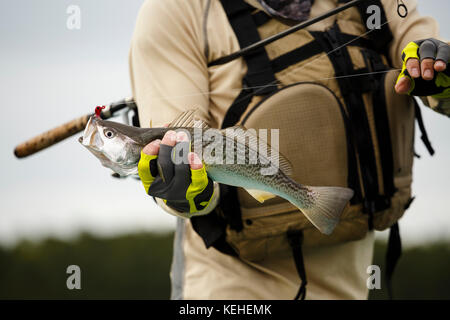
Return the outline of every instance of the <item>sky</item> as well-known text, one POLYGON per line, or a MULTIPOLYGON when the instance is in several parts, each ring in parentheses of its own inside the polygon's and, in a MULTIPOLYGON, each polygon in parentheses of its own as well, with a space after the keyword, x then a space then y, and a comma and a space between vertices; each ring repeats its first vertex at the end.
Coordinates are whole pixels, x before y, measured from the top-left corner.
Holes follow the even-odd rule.
MULTIPOLYGON (((174 229, 175 218, 161 210, 145 192, 137 179, 112 179, 109 171, 101 166, 98 160, 77 143, 77 135, 42 152, 21 160, 14 158, 13 151, 15 146, 33 136, 81 115, 92 112, 96 105, 104 105, 131 95, 128 70, 128 51, 136 17, 143 0, 39 0, 2 0, 0 4, 0 83, 2 124, 0 128, 0 245, 10 246, 23 239, 38 240, 51 236, 66 239, 74 238, 81 232, 89 232, 102 236, 114 236, 122 233, 146 231, 161 232, 174 229), (69 30, 66 24, 68 16, 66 10, 71 5, 77 5, 81 10, 81 29, 69 30)), ((424 108, 423 115, 436 155, 430 158, 417 136, 416 151, 423 157, 415 160, 413 192, 416 199, 400 223, 401 232, 405 245, 413 245, 443 239, 450 240, 449 182, 450 178, 450 119, 424 108)), ((440 23, 442 36, 450 40, 450 29, 447 22, 450 5, 449 0, 419 0, 419 12, 432 16, 440 23)), ((380 232, 379 237, 386 238, 387 232, 380 232)))

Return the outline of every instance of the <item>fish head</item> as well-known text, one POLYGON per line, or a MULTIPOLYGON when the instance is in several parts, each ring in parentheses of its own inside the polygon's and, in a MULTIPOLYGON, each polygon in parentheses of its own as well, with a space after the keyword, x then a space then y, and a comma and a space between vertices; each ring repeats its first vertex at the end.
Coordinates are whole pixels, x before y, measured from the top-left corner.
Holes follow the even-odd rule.
POLYGON ((135 140, 123 130, 126 126, 121 124, 109 121, 105 121, 92 116, 89 120, 84 131, 83 136, 79 138, 79 142, 98 158, 101 162, 103 166, 107 167, 122 176, 126 176, 139 173, 137 167, 140 157, 140 152, 143 146, 141 142, 135 140))

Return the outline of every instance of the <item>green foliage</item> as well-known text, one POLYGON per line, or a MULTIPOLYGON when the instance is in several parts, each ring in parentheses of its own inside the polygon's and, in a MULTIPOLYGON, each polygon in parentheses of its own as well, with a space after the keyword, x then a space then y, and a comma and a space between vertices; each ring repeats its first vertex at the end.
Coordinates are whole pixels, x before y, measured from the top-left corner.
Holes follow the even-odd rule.
MULTIPOLYGON (((433 244, 428 246, 417 247, 404 250, 402 255, 396 267, 392 282, 394 299, 450 299, 450 247, 449 243, 442 242, 433 244)), ((377 242, 375 248, 374 260, 373 264, 379 265, 383 273, 385 262, 386 244, 377 242)), ((370 299, 388 299, 385 281, 383 282, 381 290, 371 290, 370 295, 370 299)))
MULTIPOLYGON (((0 248, 0 299, 167 299, 170 295, 170 284, 169 275, 172 252, 173 234, 145 234, 129 235, 106 239, 84 234, 74 241, 65 241, 50 239, 40 243, 24 242, 11 249, 0 248), (73 264, 81 267, 81 290, 68 290, 66 286, 67 277, 66 268, 73 264)), ((394 276, 394 293, 396 299, 450 299, 450 247, 447 242, 424 247, 412 248, 404 251, 394 276)), ((378 242, 375 249, 374 264, 379 265, 383 273, 386 244, 378 242)), ((387 299, 386 286, 383 281, 382 290, 371 290, 370 299, 387 299)))
POLYGON ((170 285, 169 274, 172 252, 173 235, 135 234, 109 239, 103 239, 95 238, 89 235, 83 235, 73 242, 66 242, 58 240, 50 240, 37 244, 23 242, 12 250, 0 249, 0 298, 5 299, 116 299, 167 299, 170 295, 170 285), (69 275, 66 272, 67 267, 72 264, 80 266, 81 272, 81 290, 68 290, 66 286, 66 280, 69 275))

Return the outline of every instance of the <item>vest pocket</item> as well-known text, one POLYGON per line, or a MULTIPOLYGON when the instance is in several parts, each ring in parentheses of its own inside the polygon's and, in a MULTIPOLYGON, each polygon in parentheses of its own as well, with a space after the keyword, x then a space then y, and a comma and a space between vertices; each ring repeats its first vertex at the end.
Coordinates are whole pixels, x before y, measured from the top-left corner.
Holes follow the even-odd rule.
MULTIPOLYGON (((241 124, 248 128, 256 129, 279 130, 279 139, 278 150, 291 162, 293 169, 292 179, 304 185, 319 186, 349 186, 348 172, 357 170, 349 167, 348 157, 355 152, 349 147, 346 114, 340 102, 331 90, 321 85, 313 83, 298 83, 279 90, 250 108, 241 124)), ((243 230, 237 231, 227 228, 227 241, 239 254, 242 258, 254 261, 262 259, 268 254, 272 256, 290 254, 289 244, 286 235, 288 230, 304 230, 304 246, 336 243, 346 241, 361 239, 367 233, 367 218, 357 210, 345 210, 345 228, 338 226, 337 231, 329 236, 321 234, 299 210, 280 196, 260 203, 243 189, 238 187, 238 196, 242 211, 243 230), (358 229, 348 228, 348 222, 353 220, 358 229), (345 233, 344 230, 353 230, 345 233)))

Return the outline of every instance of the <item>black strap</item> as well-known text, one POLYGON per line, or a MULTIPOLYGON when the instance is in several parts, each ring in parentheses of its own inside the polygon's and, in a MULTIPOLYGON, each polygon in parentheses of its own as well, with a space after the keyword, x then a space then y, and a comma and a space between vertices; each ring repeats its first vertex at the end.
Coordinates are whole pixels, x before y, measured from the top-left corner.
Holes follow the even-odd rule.
MULTIPOLYGON (((358 135, 356 141, 365 193, 364 206, 364 211, 369 214, 369 228, 373 229, 373 213, 390 207, 392 195, 396 192, 394 181, 392 145, 387 114, 384 84, 386 66, 381 59, 380 52, 387 56, 387 48, 393 37, 389 27, 384 9, 380 0, 368 0, 357 5, 363 22, 368 20, 370 13, 366 12, 369 6, 375 5, 380 8, 380 29, 368 30, 367 35, 369 40, 361 38, 362 43, 353 42, 356 46, 366 48, 361 51, 366 60, 367 72, 376 72, 371 76, 365 76, 364 78, 352 77, 353 79, 343 80, 337 79, 350 113, 352 123, 356 124, 354 133, 358 135), (384 194, 380 195, 377 178, 378 177, 372 141, 368 125, 367 116, 364 111, 359 112, 356 106, 362 102, 361 94, 365 92, 372 92, 372 97, 376 130, 383 176, 384 194), (368 144, 364 143, 361 134, 365 135, 368 144), (346 98, 346 91, 354 89, 346 98), (353 121, 358 119, 364 121, 358 124, 353 121), (356 111, 353 118, 351 114, 356 111)), ((331 30, 327 38, 334 49, 337 43, 344 44, 353 41, 345 38, 336 24, 331 30)), ((338 72, 335 61, 342 61, 347 60, 347 67, 343 69, 351 76, 352 68, 348 62, 349 58, 346 48, 330 55, 337 74, 338 72)), ((340 3, 347 3, 351 0, 339 0, 340 3)))
POLYGON ((347 179, 348 183, 348 187, 354 190, 354 195, 350 201, 351 205, 362 203, 363 199, 363 196, 361 192, 361 188, 358 170, 356 155, 356 150, 351 132, 349 120, 347 116, 344 111, 345 126, 346 128, 347 149, 348 169, 348 175, 347 179))
POLYGON ((303 239, 303 232, 300 230, 289 230, 287 234, 288 241, 291 247, 295 265, 299 276, 301 280, 301 284, 297 293, 294 300, 304 300, 306 296, 306 292, 307 280, 303 257, 302 249, 303 239))
POLYGON ((256 26, 259 27, 263 25, 272 19, 272 18, 263 11, 259 11, 254 14, 253 13, 253 18, 256 26))
MULTIPOLYGON (((392 144, 390 133, 389 121, 387 113, 384 85, 385 75, 387 74, 382 74, 379 78, 379 88, 376 89, 372 95, 374 116, 378 143, 383 176, 384 194, 389 199, 393 196, 396 190, 394 183, 394 170, 392 144)), ((390 201, 385 205, 390 206, 390 201)))
POLYGON ((428 136, 423 120, 422 116, 421 109, 416 99, 412 99, 414 100, 415 112, 415 117, 417 121, 419 128, 421 132, 421 139, 428 151, 431 156, 433 156, 435 152, 435 151, 430 142, 428 136))
MULTIPOLYGON (((369 0, 361 3, 357 6, 363 21, 367 21, 369 17, 372 13, 366 9, 370 6, 377 6, 380 10, 380 28, 371 30, 367 29, 367 34, 373 45, 373 50, 369 50, 365 49, 361 51, 364 57, 370 72, 374 72, 372 76, 367 79, 372 79, 375 87, 372 91, 372 101, 375 125, 383 178, 384 194, 380 195, 376 193, 372 202, 374 206, 372 212, 380 211, 391 207, 391 199, 396 190, 394 183, 394 166, 392 144, 390 133, 389 121, 387 113, 387 105, 384 85, 385 81, 387 67, 381 59, 380 53, 383 53, 389 61, 389 55, 388 50, 390 42, 394 39, 389 26, 384 8, 381 0, 369 0)), ((345 3, 350 0, 339 1, 345 3)))
MULTIPOLYGON (((388 53, 389 43, 393 40, 393 36, 389 26, 383 4, 382 4, 381 0, 367 0, 357 5, 360 14, 364 25, 365 25, 372 13, 367 11, 367 8, 374 5, 380 8, 380 28, 368 30, 367 36, 371 39, 376 51, 383 53, 386 57, 390 56, 386 53, 388 53)), ((339 3, 347 3, 352 0, 339 0, 339 3)))
MULTIPOLYGON (((243 48, 260 40, 261 40, 254 20, 251 13, 255 10, 252 6, 241 0, 221 0, 222 5, 227 15, 231 25, 238 40, 240 47, 243 48)), ((276 80, 272 71, 269 59, 266 50, 263 48, 255 50, 251 55, 244 56, 248 69, 246 77, 247 85, 251 87, 262 87, 270 83, 275 83, 276 80)), ((261 95, 269 93, 276 89, 271 86, 259 92, 261 95)))
POLYGON ((230 246, 226 240, 226 226, 229 225, 233 230, 240 231, 243 229, 240 206, 237 200, 237 189, 233 187, 221 184, 220 187, 220 205, 216 207, 214 211, 209 214, 203 216, 193 217, 190 219, 194 230, 202 239, 207 249, 208 248, 213 247, 222 253, 234 256, 237 256, 235 250, 230 246), (225 211, 228 214, 224 214, 225 211))
POLYGON ((363 202, 363 210, 367 213, 372 213, 377 211, 376 202, 379 197, 378 177, 373 144, 369 124, 361 91, 359 90, 358 77, 348 77, 348 75, 356 74, 347 48, 345 47, 340 39, 340 31, 338 25, 336 24, 325 33, 311 32, 315 39, 321 43, 329 54, 328 56, 334 68, 336 77, 348 111, 351 127, 351 132, 355 141, 355 145, 359 158, 365 198, 363 202))
POLYGON ((386 254, 386 281, 389 298, 393 299, 392 281, 392 277, 396 266, 399 259, 402 253, 402 248, 401 239, 400 235, 398 222, 391 226, 389 235, 388 246, 386 254))
MULTIPOLYGON (((393 300, 392 278, 397 264, 401 256, 402 252, 401 236, 400 235, 398 221, 390 229, 388 244, 385 260, 386 266, 386 277, 385 277, 388 293, 389 298, 393 300)), ((404 210, 407 210, 415 199, 415 197, 411 197, 404 206, 404 210)))
MULTIPOLYGON (((252 54, 244 56, 247 67, 247 73, 244 77, 243 81, 242 90, 228 110, 225 116, 221 127, 224 128, 235 125, 245 111, 254 95, 265 95, 275 91, 277 82, 272 69, 266 50, 262 47, 254 51, 252 54)), ((245 2, 241 0, 221 0, 222 5, 226 13, 230 23, 238 40, 240 47, 243 48, 261 40, 257 28, 255 20, 261 20, 262 15, 252 14, 255 9, 245 2)))
POLYGON ((376 195, 374 201, 375 205, 374 212, 386 209, 391 206, 391 199, 396 190, 394 183, 394 164, 391 138, 385 90, 385 81, 386 73, 384 73, 388 68, 383 62, 379 54, 371 50, 361 50, 370 73, 374 73, 366 79, 371 79, 374 86, 372 93, 372 105, 380 159, 382 170, 384 191, 383 195, 376 195))
POLYGON ((290 66, 310 58, 316 55, 324 52, 324 50, 320 43, 316 41, 312 41, 305 45, 286 53, 281 55, 276 58, 271 62, 273 71, 276 73, 281 71, 290 66))
POLYGON ((231 229, 240 232, 243 228, 243 224, 241 214, 240 206, 238 201, 237 188, 232 186, 221 184, 220 187, 221 199, 219 209, 224 212, 219 212, 224 218, 231 229))
MULTIPOLYGON (((292 65, 296 64, 300 62, 308 59, 316 55, 321 53, 325 53, 324 48, 320 42, 316 40, 314 40, 298 48, 286 53, 279 56, 271 61, 273 71, 276 73, 281 71, 292 65)), ((371 49, 373 48, 371 41, 360 37, 344 33, 340 33, 339 37, 341 42, 341 45, 346 44, 349 46, 354 46, 371 49)), ((325 32, 315 32, 315 34, 320 34, 325 32)))
POLYGON ((233 102, 229 108, 226 113, 223 121, 221 127, 224 128, 230 127, 236 124, 240 119, 243 113, 245 112, 253 97, 253 89, 247 89, 246 80, 244 76, 243 83, 243 88, 239 94, 233 102))
MULTIPOLYGON (((373 109, 383 177, 384 195, 379 195, 378 182, 374 181, 373 186, 366 188, 366 200, 364 203, 365 210, 369 215, 369 229, 373 230, 373 213, 379 211, 389 208, 391 204, 391 198, 396 190, 394 185, 393 158, 391 138, 387 113, 384 85, 385 73, 376 73, 387 69, 382 60, 379 53, 383 53, 387 57, 389 56, 387 50, 389 44, 392 40, 393 36, 388 24, 384 8, 380 0, 370 0, 359 4, 357 7, 360 13, 363 22, 367 21, 370 15, 367 10, 368 6, 376 5, 380 10, 380 29, 367 30, 367 35, 372 45, 371 50, 361 50, 364 56, 370 72, 377 72, 372 76, 366 77, 366 80, 373 80, 372 82, 375 87, 371 90, 372 94, 373 109)), ((366 176, 366 183, 371 180, 367 171, 375 172, 373 164, 367 165, 361 163, 363 173, 363 177, 366 176)), ((346 3, 351 0, 339 0, 340 3, 346 3)))
POLYGON ((210 214, 202 216, 197 217, 193 217, 190 219, 192 226, 194 230, 202 239, 207 249, 208 248, 213 247, 219 251, 225 254, 233 256, 237 256, 237 254, 233 248, 229 245, 225 238, 226 234, 225 229, 226 225, 220 215, 214 213, 210 213, 210 214))

